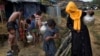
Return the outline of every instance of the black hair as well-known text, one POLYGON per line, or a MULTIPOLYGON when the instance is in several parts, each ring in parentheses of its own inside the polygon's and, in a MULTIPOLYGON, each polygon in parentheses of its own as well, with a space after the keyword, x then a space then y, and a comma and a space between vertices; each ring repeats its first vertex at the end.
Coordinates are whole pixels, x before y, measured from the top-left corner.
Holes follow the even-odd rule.
POLYGON ((42 12, 43 11, 37 11, 36 14, 41 16, 42 12))
POLYGON ((11 26, 9 26, 10 27, 7 29, 9 33, 11 30, 17 30, 11 26))
POLYGON ((93 16, 94 14, 94 12, 92 12, 91 11, 90 16, 93 16))
POLYGON ((55 27, 56 26, 56 22, 52 19, 48 19, 50 20, 47 20, 47 25, 50 27, 55 27))
POLYGON ((31 24, 31 20, 30 19, 26 19, 26 22, 27 24, 31 24))
POLYGON ((35 16, 33 15, 30 16, 32 17, 30 18, 35 19, 35 16))

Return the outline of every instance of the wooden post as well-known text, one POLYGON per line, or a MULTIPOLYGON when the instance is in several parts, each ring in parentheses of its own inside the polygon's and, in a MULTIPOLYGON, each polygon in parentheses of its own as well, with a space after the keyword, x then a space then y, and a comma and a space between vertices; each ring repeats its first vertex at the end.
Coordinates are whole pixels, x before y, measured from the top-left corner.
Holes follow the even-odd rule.
POLYGON ((57 18, 58 24, 58 25, 61 24, 61 10, 58 4, 56 5, 55 5, 57 18))
POLYGON ((59 56, 59 55, 62 56, 66 51, 69 52, 67 51, 68 50, 67 48, 68 48, 69 45, 71 40, 71 32, 70 31, 67 33, 67 36, 64 38, 63 42, 61 44, 56 53, 55 56, 59 56), (63 48, 66 49, 64 52, 63 48), (64 48, 65 46, 66 48, 64 48), (63 51, 62 53, 61 51, 63 51), (60 52, 61 52, 61 53, 60 52))

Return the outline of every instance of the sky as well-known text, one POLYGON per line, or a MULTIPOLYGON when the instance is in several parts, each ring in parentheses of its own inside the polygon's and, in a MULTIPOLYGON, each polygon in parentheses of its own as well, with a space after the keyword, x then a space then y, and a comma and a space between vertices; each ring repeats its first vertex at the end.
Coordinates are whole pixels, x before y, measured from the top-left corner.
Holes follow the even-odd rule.
POLYGON ((93 1, 91 0, 81 0, 87 2, 93 1))

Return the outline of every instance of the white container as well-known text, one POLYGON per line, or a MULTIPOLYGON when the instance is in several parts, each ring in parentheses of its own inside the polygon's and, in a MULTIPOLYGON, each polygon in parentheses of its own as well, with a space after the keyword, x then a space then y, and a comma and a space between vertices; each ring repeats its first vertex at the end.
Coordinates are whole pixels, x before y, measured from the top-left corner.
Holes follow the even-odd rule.
POLYGON ((28 44, 29 43, 33 41, 33 37, 28 31, 27 40, 28 44))
POLYGON ((40 33, 43 34, 44 34, 47 28, 47 26, 45 24, 48 22, 42 22, 42 25, 40 29, 40 33))
POLYGON ((95 20, 94 16, 91 16, 87 14, 88 15, 84 16, 83 20, 86 25, 93 25, 95 20))

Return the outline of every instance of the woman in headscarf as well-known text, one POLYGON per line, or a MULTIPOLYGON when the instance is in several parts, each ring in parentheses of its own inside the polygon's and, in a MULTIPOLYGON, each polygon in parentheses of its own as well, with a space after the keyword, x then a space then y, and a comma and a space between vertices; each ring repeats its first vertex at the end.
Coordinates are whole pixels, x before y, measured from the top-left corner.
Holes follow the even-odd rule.
POLYGON ((78 9, 78 8, 75 4, 74 2, 70 1, 66 7, 66 11, 69 15, 67 21, 67 27, 71 30, 72 34, 72 43, 71 54, 72 52, 71 56, 92 56, 92 53, 91 46, 89 33, 86 25, 84 24, 83 19, 86 14, 86 12, 81 11, 83 10, 78 9))

